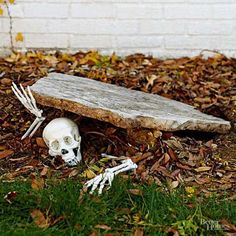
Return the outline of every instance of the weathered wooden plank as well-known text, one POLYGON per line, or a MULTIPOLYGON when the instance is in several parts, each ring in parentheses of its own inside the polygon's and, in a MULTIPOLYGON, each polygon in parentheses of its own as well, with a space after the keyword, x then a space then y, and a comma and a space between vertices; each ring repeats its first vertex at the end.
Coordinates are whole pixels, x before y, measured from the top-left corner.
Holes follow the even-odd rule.
POLYGON ((152 128, 165 131, 188 130, 194 130, 225 133, 230 129, 230 123, 222 119, 207 115, 202 113, 191 106, 172 100, 156 95, 128 89, 114 85, 108 84, 85 78, 61 74, 55 73, 51 73, 46 77, 41 79, 34 84, 31 89, 38 103, 43 105, 62 109, 93 118, 111 123, 119 127, 127 128, 138 127, 152 128))

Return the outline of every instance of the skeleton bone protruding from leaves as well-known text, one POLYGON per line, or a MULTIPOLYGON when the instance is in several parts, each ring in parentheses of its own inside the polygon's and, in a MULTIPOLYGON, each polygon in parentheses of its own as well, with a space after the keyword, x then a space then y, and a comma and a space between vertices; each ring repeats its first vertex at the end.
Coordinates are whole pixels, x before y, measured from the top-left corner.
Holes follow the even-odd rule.
MULTIPOLYGON (((122 164, 112 168, 107 168, 103 174, 101 174, 86 182, 85 185, 88 188, 92 187, 90 193, 92 194, 99 186, 98 193, 99 194, 101 194, 106 184, 108 184, 109 188, 111 187, 114 177, 120 173, 125 172, 129 170, 132 170, 137 168, 137 166, 130 158, 126 158, 126 159, 121 161, 122 163, 122 164)), ((102 156, 110 159, 120 159, 117 157, 105 154, 102 154, 102 156)))
POLYGON ((37 130, 45 119, 46 118, 42 116, 43 111, 37 108, 36 102, 33 96, 29 87, 28 85, 27 90, 27 91, 25 90, 21 84, 20 85, 21 90, 20 88, 19 90, 15 83, 14 84, 13 82, 11 87, 14 93, 19 100, 25 107, 27 109, 33 114, 37 117, 36 118, 24 135, 22 136, 22 140, 27 137, 27 136, 32 137, 37 130))

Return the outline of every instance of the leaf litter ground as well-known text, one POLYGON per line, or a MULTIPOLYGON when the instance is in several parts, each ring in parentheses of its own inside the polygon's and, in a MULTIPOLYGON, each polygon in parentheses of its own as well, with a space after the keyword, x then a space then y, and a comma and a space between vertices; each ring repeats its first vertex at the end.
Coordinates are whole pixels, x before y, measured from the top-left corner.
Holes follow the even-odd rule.
POLYGON ((134 182, 155 183, 160 186, 167 188, 171 191, 181 185, 194 189, 195 194, 203 194, 207 197, 214 193, 225 195, 226 191, 230 199, 236 199, 236 134, 234 126, 236 119, 236 60, 217 53, 213 57, 205 59, 203 55, 190 58, 184 58, 164 60, 140 54, 136 54, 121 58, 114 54, 110 56, 103 56, 95 51, 81 52, 70 54, 58 52, 52 54, 39 52, 14 53, 8 57, 0 58, 0 161, 0 178, 4 181, 14 181, 16 177, 25 178, 31 175, 33 188, 43 188, 45 178, 56 175, 59 179, 70 178, 85 180, 91 178, 100 173, 106 168, 117 164, 116 162, 101 158, 101 152, 117 156, 128 156, 139 165, 137 171, 129 176, 124 173, 123 178, 131 178, 134 182), (34 119, 15 97, 10 88, 13 81, 17 84, 21 83, 25 86, 30 85, 50 72, 57 72, 86 77, 96 80, 146 92, 157 94, 189 104, 206 113, 231 121, 233 128, 229 134, 223 135, 193 132, 177 132, 173 133, 142 129, 130 130, 125 130, 103 122, 83 117, 67 112, 51 108, 41 107, 47 119, 42 126, 32 138, 21 141, 22 136, 34 119), (82 149, 83 161, 82 165, 72 168, 66 167, 61 159, 49 157, 46 147, 41 137, 42 131, 48 122, 54 118, 63 116, 68 117, 76 121, 79 125, 82 138, 82 149))

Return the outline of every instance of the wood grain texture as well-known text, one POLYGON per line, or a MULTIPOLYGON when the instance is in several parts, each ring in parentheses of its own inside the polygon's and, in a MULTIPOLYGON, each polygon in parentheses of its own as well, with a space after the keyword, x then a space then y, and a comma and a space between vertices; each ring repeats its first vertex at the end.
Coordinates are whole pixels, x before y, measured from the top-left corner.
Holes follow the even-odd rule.
POLYGON ((165 131, 188 130, 194 130, 214 132, 225 133, 231 128, 230 123, 222 119, 207 115, 195 109, 191 106, 172 100, 156 95, 133 90, 85 78, 55 73, 51 73, 46 77, 41 79, 34 84, 31 89, 38 103, 43 105, 57 108, 73 112, 84 116, 93 118, 111 123, 119 127, 126 128, 141 127, 148 128, 152 128, 165 131))

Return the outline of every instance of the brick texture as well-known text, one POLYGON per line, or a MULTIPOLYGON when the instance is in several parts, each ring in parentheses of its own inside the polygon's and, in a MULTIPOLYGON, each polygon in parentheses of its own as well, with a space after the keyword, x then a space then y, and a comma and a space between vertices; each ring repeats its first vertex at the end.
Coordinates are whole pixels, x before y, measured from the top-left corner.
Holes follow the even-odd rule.
MULTIPOLYGON (((15 4, 9 6, 12 18, 12 27, 13 37, 18 32, 22 32, 25 38, 24 42, 14 42, 15 47, 20 50, 33 49, 41 48, 39 49, 52 50, 59 49, 73 52, 80 50, 97 49, 104 53, 109 53, 114 51, 121 55, 140 52, 157 56, 166 57, 193 56, 205 49, 221 51, 227 55, 236 57, 236 0, 42 0, 15 0, 15 4)), ((4 9, 4 15, 0 17, 0 53, 7 51, 10 47, 9 25, 9 20, 6 9, 4 9)))

